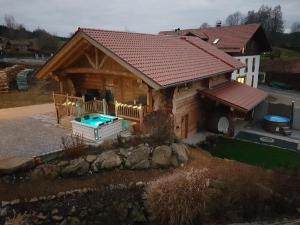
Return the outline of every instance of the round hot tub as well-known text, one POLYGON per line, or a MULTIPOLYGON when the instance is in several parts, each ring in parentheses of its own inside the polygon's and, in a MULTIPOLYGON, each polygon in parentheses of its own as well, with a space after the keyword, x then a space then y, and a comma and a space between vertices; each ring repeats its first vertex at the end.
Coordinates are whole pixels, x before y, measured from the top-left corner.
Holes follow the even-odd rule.
POLYGON ((264 116, 263 127, 264 129, 270 132, 280 132, 280 128, 289 126, 290 120, 290 118, 282 116, 272 115, 266 115, 264 116))

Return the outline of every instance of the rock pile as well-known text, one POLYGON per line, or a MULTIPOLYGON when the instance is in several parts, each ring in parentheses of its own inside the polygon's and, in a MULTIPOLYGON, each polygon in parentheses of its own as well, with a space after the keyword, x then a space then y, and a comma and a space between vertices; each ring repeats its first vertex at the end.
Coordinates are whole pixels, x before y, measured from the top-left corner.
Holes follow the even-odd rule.
POLYGON ((100 154, 83 156, 79 158, 67 161, 60 161, 55 164, 43 164, 36 167, 31 174, 32 179, 49 178, 54 178, 60 176, 64 177, 77 175, 80 176, 90 173, 95 173, 101 170, 118 168, 135 169, 162 168, 175 167, 183 165, 188 162, 188 149, 186 145, 174 143, 170 146, 164 145, 153 148, 146 144, 141 144, 136 147, 124 148, 104 151, 100 154))
MULTIPOLYGON (((57 193, 56 195, 44 197, 36 197, 27 202, 23 202, 4 204, 0 207, 0 222, 3 222, 15 216, 15 214, 26 215, 26 224, 40 225, 39 224, 51 225, 55 224, 60 225, 67 225, 110 224, 145 224, 147 221, 147 217, 143 201, 143 189, 140 185, 134 184, 128 185, 116 184, 114 185, 110 185, 102 190, 87 188, 57 193)), ((4 223, 8 225, 13 223, 4 223)))

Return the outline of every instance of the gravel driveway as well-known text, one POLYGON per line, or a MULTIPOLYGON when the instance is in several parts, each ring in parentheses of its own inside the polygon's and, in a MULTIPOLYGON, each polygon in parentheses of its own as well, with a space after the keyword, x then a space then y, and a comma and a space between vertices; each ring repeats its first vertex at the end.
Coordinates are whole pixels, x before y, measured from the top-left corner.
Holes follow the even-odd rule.
POLYGON ((41 111, 38 110, 39 106, 18 107, 13 109, 3 109, 0 111, 0 159, 19 156, 36 156, 61 149, 61 137, 68 135, 68 131, 58 127, 56 125, 55 115, 53 111, 54 108, 52 104, 47 104, 50 106, 44 105, 40 105, 41 111), (5 112, 9 112, 9 117, 1 117, 5 112), (21 117, 22 111, 25 112, 21 117), (36 113, 42 111, 42 114, 36 113), (48 107, 48 111, 44 109, 48 107))

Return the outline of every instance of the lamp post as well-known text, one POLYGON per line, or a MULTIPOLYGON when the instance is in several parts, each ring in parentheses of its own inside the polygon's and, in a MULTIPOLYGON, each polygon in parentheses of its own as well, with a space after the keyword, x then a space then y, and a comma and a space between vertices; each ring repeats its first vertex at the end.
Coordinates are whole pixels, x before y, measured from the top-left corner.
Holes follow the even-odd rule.
POLYGON ((291 129, 293 126, 294 112, 294 106, 295 102, 296 101, 292 100, 291 109, 290 121, 290 125, 291 129))

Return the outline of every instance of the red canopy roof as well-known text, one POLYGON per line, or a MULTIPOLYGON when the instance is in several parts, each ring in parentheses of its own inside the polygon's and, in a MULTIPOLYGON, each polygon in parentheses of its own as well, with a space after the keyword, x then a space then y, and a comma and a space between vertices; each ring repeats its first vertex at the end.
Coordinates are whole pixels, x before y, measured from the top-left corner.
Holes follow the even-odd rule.
POLYGON ((235 81, 229 81, 224 83, 223 83, 212 88, 200 91, 201 94, 211 99, 239 110, 245 112, 247 112, 251 110, 261 102, 268 96, 267 93, 261 90, 254 88, 248 86, 235 81))

